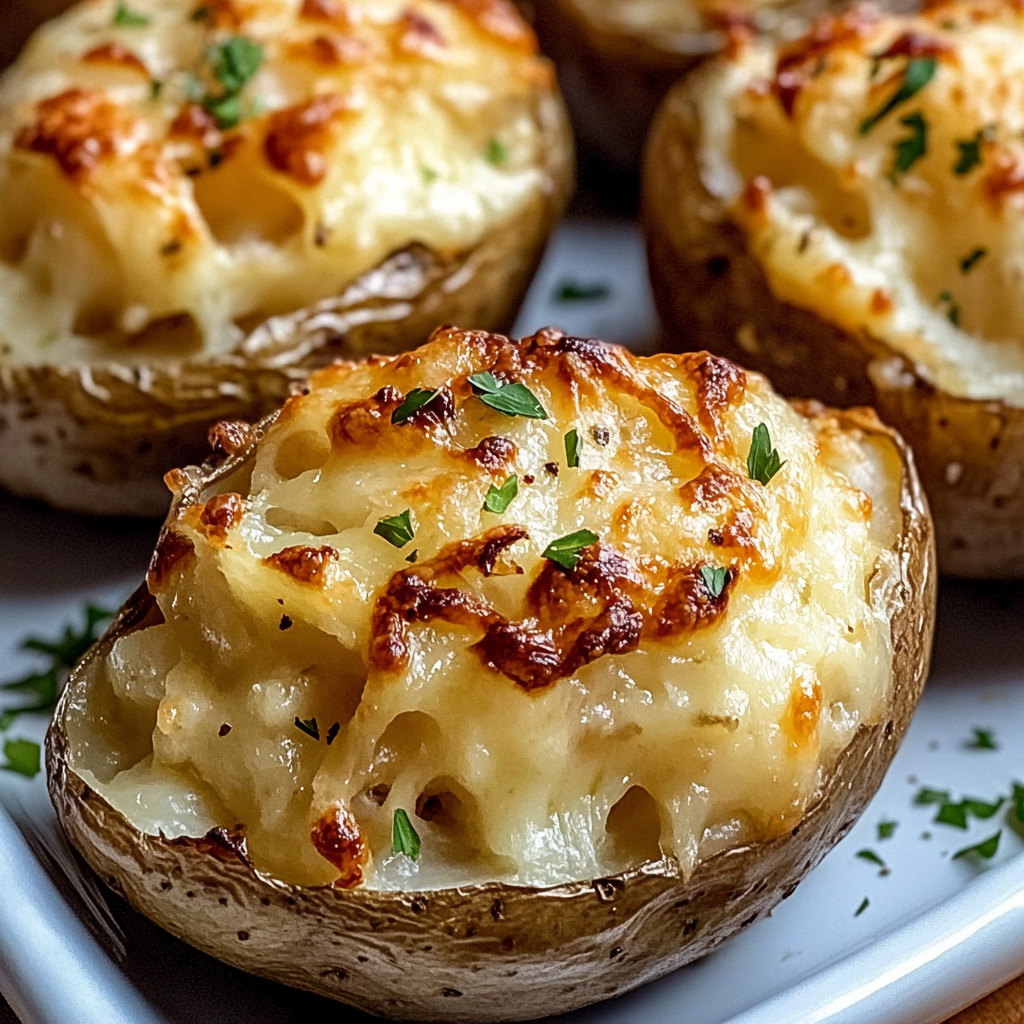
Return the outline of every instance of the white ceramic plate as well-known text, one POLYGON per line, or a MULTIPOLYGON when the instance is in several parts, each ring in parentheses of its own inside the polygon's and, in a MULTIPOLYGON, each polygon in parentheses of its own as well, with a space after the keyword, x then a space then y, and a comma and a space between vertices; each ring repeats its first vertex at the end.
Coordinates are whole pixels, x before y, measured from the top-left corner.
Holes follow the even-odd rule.
MULTIPOLYGON (((933 676, 919 712, 880 792, 854 830, 777 910, 709 957, 627 997, 571 1015, 572 1023, 661 1022, 676 1024, 895 1024, 933 1024, 1019 974, 1024 959, 1024 844, 998 816, 963 831, 932 823, 934 808, 915 806, 912 797, 925 785, 987 800, 1007 793, 1014 779, 1024 780, 1024 586, 943 584, 933 676), (952 855, 1003 827, 999 854, 985 867, 952 855), (997 751, 969 749, 973 726, 993 730, 997 751), (866 847, 886 860, 888 874, 856 854, 866 847), (893 837, 879 841, 876 828, 883 819, 898 823, 893 837)), ((31 782, 0 771, 0 797, 21 828, 0 811, 0 987, 26 1024, 183 1024, 215 1017, 224 1024, 284 1024, 321 1016, 355 1021, 358 1015, 335 1004, 236 972, 168 936, 92 885, 62 844, 41 776, 31 782)), ((135 587, 145 569, 156 526, 89 523, 0 497, 0 678, 12 678, 35 665, 17 647, 26 634, 51 636, 80 616, 85 598, 113 607, 135 587)), ((630 223, 576 221, 563 224, 520 318, 519 334, 552 323, 576 334, 598 336, 644 350, 653 346, 656 329, 638 233, 630 223), (564 284, 608 287, 608 294, 586 300, 558 301, 564 284)), ((41 739, 45 723, 22 718, 10 733, 41 739)))

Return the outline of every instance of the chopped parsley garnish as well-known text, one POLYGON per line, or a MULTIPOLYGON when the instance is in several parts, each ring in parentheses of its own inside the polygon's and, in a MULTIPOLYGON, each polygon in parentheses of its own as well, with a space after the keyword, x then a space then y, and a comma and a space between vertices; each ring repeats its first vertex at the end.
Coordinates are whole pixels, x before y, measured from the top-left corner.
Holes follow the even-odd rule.
POLYGON ((869 907, 870 903, 869 899, 865 897, 855 913, 855 917, 859 916, 869 907))
POLYGON ((415 533, 411 520, 411 509, 408 509, 398 515, 380 519, 374 529, 374 534, 380 536, 395 547, 400 549, 413 540, 415 533))
POLYGON ((163 87, 163 82, 160 80, 152 80, 150 84, 150 91, 151 99, 155 101, 160 97, 163 87))
POLYGON ((935 57, 917 57, 908 61, 901 85, 889 100, 877 111, 865 119, 859 126, 859 133, 866 136, 873 127, 899 106, 910 99, 930 82, 937 69, 938 63, 935 57))
POLYGON ((496 514, 503 514, 518 493, 518 477, 512 473, 499 488, 491 484, 485 497, 483 507, 484 511, 496 514))
POLYGON ((942 804, 948 802, 950 798, 950 791, 943 791, 932 789, 924 786, 916 795, 914 801, 915 805, 927 805, 942 804))
POLYGON ((945 313, 948 320, 956 327, 960 326, 961 309, 954 299, 952 295, 947 289, 940 293, 938 302, 946 307, 945 313))
POLYGON ((297 716, 294 718, 294 725, 301 731, 315 740, 320 741, 320 735, 317 721, 315 717, 308 720, 303 720, 297 716))
POLYGON ((998 745, 991 730, 975 727, 972 729, 973 735, 973 739, 965 744, 966 748, 978 750, 988 750, 993 751, 998 749, 998 745))
POLYGON ((40 747, 38 743, 20 738, 5 740, 3 752, 7 762, 1 768, 33 779, 40 771, 40 747))
POLYGON ((436 388, 434 391, 416 387, 409 392, 400 406, 393 413, 390 421, 394 424, 403 424, 417 412, 432 401, 439 392, 436 388))
POLYGON ((895 143, 895 154, 893 168, 891 176, 894 181, 899 175, 907 173, 912 166, 920 159, 926 155, 927 149, 927 137, 928 125, 920 111, 904 116, 899 123, 910 129, 910 134, 895 143))
POLYGON ((205 5, 202 5, 195 10, 191 16, 191 20, 195 22, 201 22, 209 19, 211 11, 209 6, 205 5))
POLYGON ((579 561, 581 551, 599 541, 598 535, 587 529, 582 529, 552 541, 543 552, 543 557, 555 562, 565 568, 571 570, 575 568, 579 561))
POLYGON ((701 567, 700 573, 705 586, 714 599, 720 597, 724 590, 729 578, 729 570, 724 567, 714 567, 706 565, 701 567))
POLYGON ((976 857, 987 860, 991 859, 997 852, 1002 832, 1001 831, 985 840, 972 846, 957 851, 953 856, 953 860, 969 857, 976 857))
POLYGON ((26 639, 21 645, 23 650, 35 652, 49 661, 49 665, 42 671, 32 673, 3 685, 2 689, 21 692, 32 697, 32 702, 22 707, 8 709, 0 715, 0 730, 7 730, 19 714, 36 712, 51 714, 68 673, 98 638, 100 625, 110 619, 113 613, 89 604, 85 609, 85 626, 79 630, 66 625, 63 637, 52 642, 33 637, 26 639))
POLYGON ((856 857, 866 861, 878 867, 882 873, 887 873, 888 869, 883 859, 878 854, 871 850, 866 848, 856 852, 856 857))
POLYGON ((239 93, 259 69, 263 60, 263 47, 243 36, 235 36, 218 45, 211 48, 210 55, 214 75, 223 87, 230 93, 239 93))
POLYGON ((414 861, 418 859, 421 847, 420 837, 413 826, 406 811, 399 807, 394 811, 392 833, 392 846, 394 854, 403 854, 414 861))
POLYGON ((418 559, 418 549, 414 549, 411 554, 406 557, 405 560, 406 562, 411 564, 415 563, 418 559))
POLYGON ((994 803, 990 803, 972 798, 965 798, 958 803, 954 803, 948 800, 942 801, 934 821, 962 829, 968 829, 968 816, 970 815, 981 820, 986 820, 994 816, 1002 806, 1004 802, 1003 797, 994 803))
POLYGON ((215 117, 219 129, 235 128, 245 116, 258 113, 260 107, 257 101, 251 101, 247 111, 240 95, 245 86, 258 71, 263 61, 263 47, 244 37, 235 36, 218 45, 211 47, 208 53, 214 76, 223 88, 223 92, 217 96, 207 95, 201 99, 203 107, 215 117))
POLYGON ((520 416, 538 419, 547 419, 547 413, 531 390, 522 383, 502 384, 488 371, 470 376, 468 380, 482 403, 508 417, 520 416))
POLYGON ((151 18, 147 15, 136 12, 130 9, 123 1, 118 4, 113 17, 113 25, 120 27, 144 27, 151 24, 151 18))
POLYGON ((765 423, 760 423, 753 431, 751 446, 747 458, 748 477, 766 486, 785 464, 780 459, 778 452, 772 446, 768 428, 765 423))
POLYGON ((509 159, 509 152, 507 147, 499 140, 495 138, 489 142, 486 152, 486 157, 489 162, 496 166, 501 166, 506 164, 509 159))
POLYGON ((899 824, 895 821, 886 820, 879 823, 877 827, 878 838, 880 841, 890 839, 894 834, 899 824))
POLYGON ((988 251, 987 249, 980 247, 974 250, 960 261, 961 272, 965 274, 969 272, 979 261, 987 255, 988 251))
POLYGON ((561 283, 556 289, 554 297, 557 302, 596 301, 607 297, 610 292, 609 286, 601 283, 587 284, 582 284, 572 280, 561 283))
POLYGON ((582 441, 577 429, 574 428, 565 435, 564 443, 567 461, 568 468, 579 468, 582 445, 582 441))
POLYGON ((439 177, 439 172, 433 168, 422 164, 421 171, 425 183, 429 184, 435 182, 439 177))
POLYGON ((1014 782, 1012 800, 1013 804, 1012 813, 1020 824, 1024 825, 1024 786, 1014 782))
POLYGON ((964 140, 957 140, 956 144, 959 150, 959 157, 953 169, 956 175, 963 176, 982 163, 981 146, 991 134, 989 129, 984 128, 979 130, 972 139, 964 140))

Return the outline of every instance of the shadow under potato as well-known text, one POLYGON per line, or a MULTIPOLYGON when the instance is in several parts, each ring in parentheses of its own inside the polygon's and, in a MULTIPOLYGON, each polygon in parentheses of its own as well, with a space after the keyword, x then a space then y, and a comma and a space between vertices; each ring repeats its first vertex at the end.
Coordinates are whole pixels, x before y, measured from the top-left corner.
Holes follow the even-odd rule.
POLYGON ((143 577, 158 536, 161 519, 98 519, 55 510, 37 502, 20 500, 0 490, 0 536, 5 540, 0 546, 0 597, 64 593, 95 588, 122 580, 127 576, 143 577))

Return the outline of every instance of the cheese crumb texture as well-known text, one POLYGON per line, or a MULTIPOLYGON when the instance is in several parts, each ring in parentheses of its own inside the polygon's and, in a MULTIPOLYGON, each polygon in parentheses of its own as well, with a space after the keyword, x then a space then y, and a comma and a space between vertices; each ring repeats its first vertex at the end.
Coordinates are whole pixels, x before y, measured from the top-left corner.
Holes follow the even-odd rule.
POLYGON ((40 29, 0 83, 0 358, 13 363, 123 361, 148 362, 230 352, 255 323, 335 294, 392 253, 418 242, 447 257, 478 244, 489 231, 513 219, 546 188, 539 104, 552 101, 553 75, 509 0, 131 0, 120 19, 116 0, 88 0, 40 29))
POLYGON ((806 37, 779 50, 769 44, 745 45, 704 70, 692 89, 700 119, 702 176, 712 193, 728 202, 776 296, 853 333, 873 335, 910 359, 923 377, 955 396, 1024 404, 1024 81, 1024 11, 1019 4, 975 0, 932 5, 918 17, 884 17, 864 7, 820 20, 806 37))
POLYGON ((548 331, 522 342, 447 328, 416 353, 317 371, 306 394, 291 398, 245 464, 178 508, 162 537, 148 579, 160 613, 117 641, 83 686, 67 716, 71 767, 139 828, 171 837, 242 825, 255 866, 287 881, 394 889, 429 889, 495 880, 537 886, 602 877, 663 857, 675 858, 683 874, 719 850, 791 831, 859 726, 877 724, 891 689, 890 591, 899 575, 893 550, 902 528, 900 455, 890 441, 841 427, 829 416, 794 410, 760 378, 706 352, 637 358, 621 349, 548 331), (546 417, 507 416, 484 402, 483 372, 502 390, 529 388, 546 417), (766 485, 747 477, 747 456, 754 430, 763 422, 784 465, 766 485), (392 823, 404 809, 422 841, 418 860, 392 852, 392 823), (486 496, 515 476, 519 490, 502 513, 485 511, 486 496), (550 544, 580 531, 571 556, 565 565, 543 556, 550 544), (567 465, 565 436, 574 429, 581 441, 578 468, 567 465), (410 414, 417 387, 435 394, 410 414))

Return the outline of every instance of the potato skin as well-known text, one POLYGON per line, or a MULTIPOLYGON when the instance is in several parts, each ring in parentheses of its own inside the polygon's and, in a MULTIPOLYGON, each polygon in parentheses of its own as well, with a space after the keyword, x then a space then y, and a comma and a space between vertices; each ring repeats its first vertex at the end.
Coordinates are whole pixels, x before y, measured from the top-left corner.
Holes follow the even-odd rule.
MULTIPOLYGON (((859 729, 793 832, 764 843, 727 850, 701 863, 686 881, 671 860, 652 861, 621 876, 540 889, 493 883, 450 890, 394 893, 288 885, 255 871, 241 843, 220 829, 202 839, 170 839, 141 833, 77 775, 69 764, 65 717, 93 662, 104 657, 116 638, 141 625, 156 606, 145 585, 130 598, 107 633, 73 672, 46 740, 50 796, 69 838, 95 871, 139 910, 185 941, 241 969, 346 1002, 372 1014, 409 1020, 492 1021, 536 1019, 624 993, 696 959, 771 910, 851 827, 880 783, 902 739, 922 691, 930 660, 936 582, 931 522, 908 448, 867 409, 834 414, 810 403, 800 410, 810 418, 890 439, 901 455, 903 528, 896 544, 900 574, 892 589, 893 689, 879 723, 859 729)), ((194 502, 207 487, 246 466, 257 441, 275 417, 270 417, 255 430, 249 448, 221 463, 181 472, 176 503, 194 502)))
MULTIPOLYGON (((579 143, 615 170, 636 173, 640 168, 645 139, 659 105, 673 84, 727 45, 728 27, 745 34, 748 25, 756 22, 761 29, 804 24, 823 12, 847 6, 838 0, 787 0, 757 18, 742 1, 734 5, 734 13, 698 32, 675 32, 670 40, 656 30, 628 32, 594 20, 572 0, 535 0, 529 5, 542 47, 555 61, 579 143)), ((905 8, 913 5, 914 0, 892 0, 879 6, 905 8)))
POLYGON ((60 365, 11 366, 0 363, 0 484, 15 494, 74 511, 107 516, 163 516, 169 500, 161 476, 174 466, 200 462, 208 452, 206 430, 213 421, 226 419, 256 421, 281 404, 310 371, 336 359, 399 351, 419 345, 440 323, 467 322, 484 329, 508 331, 516 315, 550 235, 565 206, 574 180, 572 142, 560 96, 551 92, 537 97, 536 117, 544 135, 545 187, 516 217, 492 230, 477 246, 447 257, 419 244, 394 254, 347 286, 339 295, 305 310, 273 318, 255 330, 227 357, 137 365, 111 362, 82 366, 60 365))
POLYGON ((707 348, 765 373, 783 395, 812 396, 831 406, 867 405, 875 408, 883 420, 896 428, 912 448, 935 522, 940 570, 953 576, 990 579, 1024 577, 1024 411, 997 400, 985 401, 955 397, 923 379, 909 359, 866 331, 852 333, 775 297, 759 263, 749 254, 744 234, 702 182, 696 155, 697 115, 684 89, 678 87, 669 95, 653 127, 645 159, 642 215, 652 284, 668 347, 707 348))

